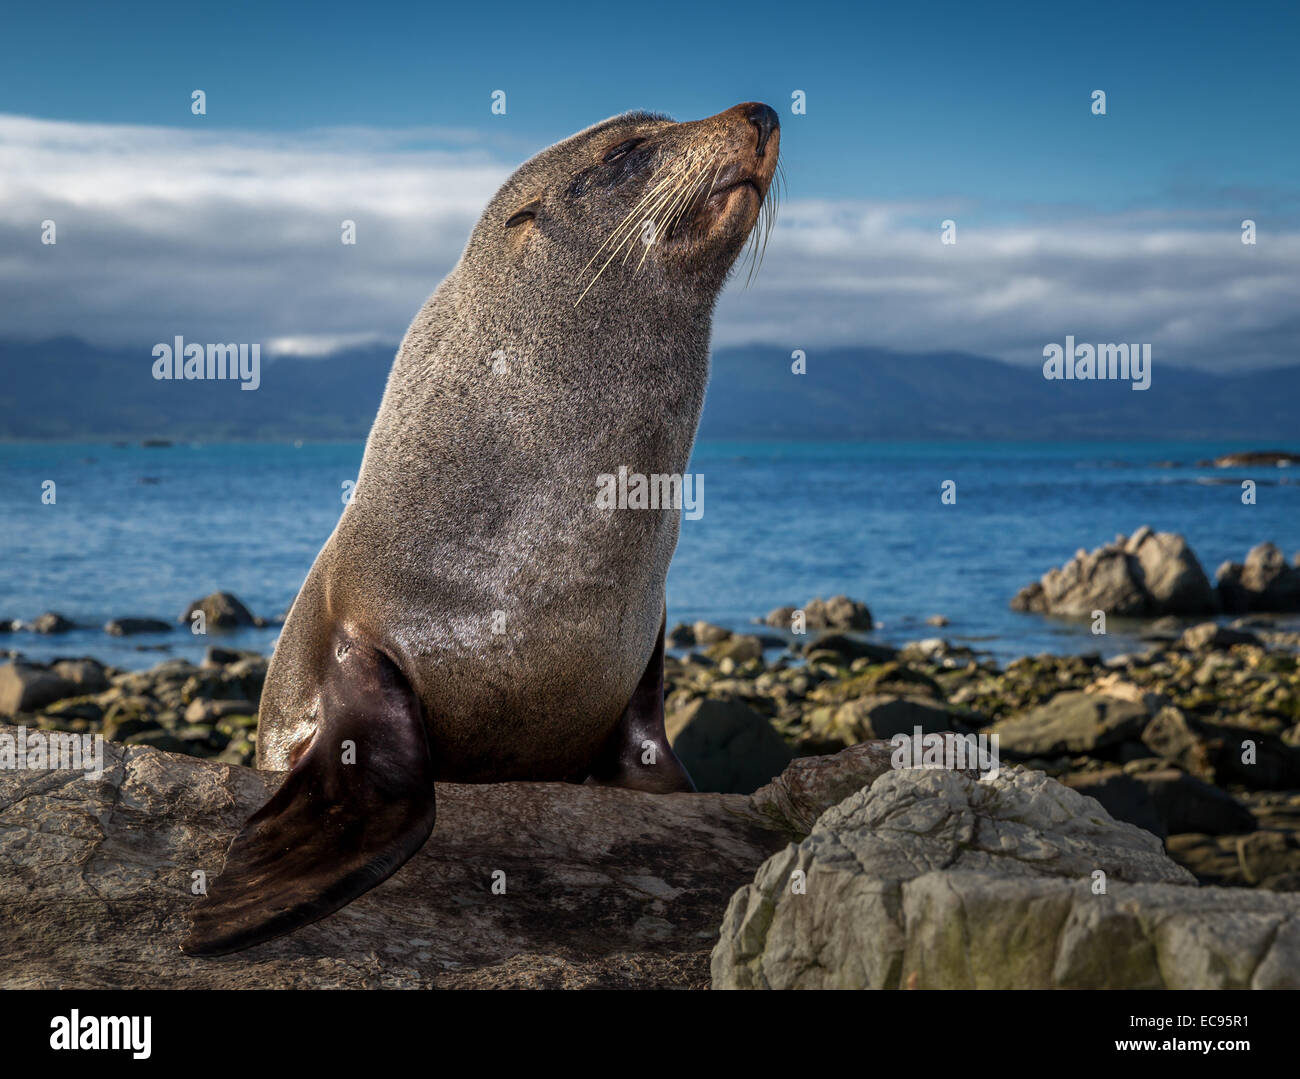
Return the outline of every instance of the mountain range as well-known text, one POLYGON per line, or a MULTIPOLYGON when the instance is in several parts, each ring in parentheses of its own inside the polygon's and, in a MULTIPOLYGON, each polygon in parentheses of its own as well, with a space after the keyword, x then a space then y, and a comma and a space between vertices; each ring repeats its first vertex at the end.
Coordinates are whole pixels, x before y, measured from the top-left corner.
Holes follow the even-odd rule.
MULTIPOLYGON (((1128 382, 1048 381, 1038 366, 1019 366, 976 355, 951 352, 909 354, 868 347, 808 351, 805 374, 792 374, 791 350, 777 346, 749 346, 717 350, 699 437, 709 439, 824 441, 874 439, 1068 440, 1247 439, 1253 442, 1294 438, 1299 433, 1300 365, 1226 375, 1155 363, 1150 388, 1136 392, 1128 382)), ((236 382, 178 382, 153 379, 151 344, 134 349, 104 349, 70 336, 38 342, 0 341, 0 440, 110 440, 163 438, 179 440, 319 440, 364 438, 378 406, 396 345, 366 346, 317 358, 263 357, 259 389, 248 393, 236 382)))

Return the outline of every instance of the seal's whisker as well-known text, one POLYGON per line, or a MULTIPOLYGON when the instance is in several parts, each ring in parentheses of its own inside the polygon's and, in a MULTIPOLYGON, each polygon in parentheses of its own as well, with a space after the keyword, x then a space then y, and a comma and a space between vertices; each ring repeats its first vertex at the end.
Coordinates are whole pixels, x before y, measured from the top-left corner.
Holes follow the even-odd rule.
POLYGON ((637 267, 638 273, 649 254, 650 249, 660 236, 669 237, 676 224, 686 212, 695 199, 698 181, 708 169, 707 163, 693 172, 679 186, 677 196, 662 210, 662 220, 656 220, 654 224, 654 239, 645 245, 645 250, 637 267))
MULTIPOLYGON (((646 203, 650 202, 663 187, 673 181, 676 175, 670 172, 663 180, 644 195, 622 221, 614 228, 606 239, 596 250, 583 269, 584 273, 594 263, 606 246, 614 240, 625 226, 636 217, 646 203)), ((655 181, 653 175, 650 182, 655 181)))
POLYGON ((760 210, 761 239, 757 227, 750 238, 753 243, 751 251, 751 259, 746 281, 746 288, 751 283, 764 259, 767 245, 774 227, 778 208, 784 192, 785 181, 783 168, 778 160, 776 171, 760 210))
MULTIPOLYGON (((644 220, 647 212, 652 214, 657 212, 659 208, 677 189, 675 185, 669 191, 656 198, 652 206, 642 209, 645 199, 633 210, 615 230, 606 244, 616 238, 622 233, 622 238, 610 253, 608 257, 575 302, 575 308, 600 278, 613 260, 637 233, 637 224, 634 219, 639 216, 644 220)), ((680 178, 683 168, 674 173, 659 186, 658 190, 673 180, 680 178)))
MULTIPOLYGON (((644 249, 641 261, 638 265, 638 271, 648 255, 650 248, 658 241, 663 225, 662 216, 665 220, 673 207, 690 187, 689 166, 684 166, 679 173, 678 182, 667 199, 660 201, 656 206, 654 212, 646 221, 650 228, 651 236, 647 240, 642 232, 644 249)), ((629 247, 624 258, 625 265, 633 252, 633 248, 629 247)))

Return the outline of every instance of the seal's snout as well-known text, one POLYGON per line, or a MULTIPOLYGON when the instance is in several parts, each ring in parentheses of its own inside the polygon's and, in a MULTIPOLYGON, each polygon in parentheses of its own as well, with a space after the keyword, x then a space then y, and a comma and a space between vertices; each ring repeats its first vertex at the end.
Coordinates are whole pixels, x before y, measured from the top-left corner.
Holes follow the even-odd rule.
POLYGON ((780 124, 778 114, 768 105, 761 103, 748 103, 739 107, 744 109, 747 120, 756 128, 758 133, 756 149, 756 157, 763 157, 769 140, 773 133, 779 130, 780 124))

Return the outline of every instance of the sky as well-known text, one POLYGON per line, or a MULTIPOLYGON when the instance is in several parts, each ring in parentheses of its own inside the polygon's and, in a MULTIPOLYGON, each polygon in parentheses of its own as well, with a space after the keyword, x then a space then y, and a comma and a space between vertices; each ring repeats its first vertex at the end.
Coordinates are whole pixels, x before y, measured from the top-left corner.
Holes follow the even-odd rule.
POLYGON ((735 282, 719 304, 714 341, 810 348, 857 344, 921 351, 953 349, 1036 363, 1048 341, 1149 341, 1161 361, 1223 370, 1300 362, 1300 142, 1298 138, 1300 4, 676 4, 370 4, 361 5, 236 4, 20 5, 8 10, 0 46, 0 338, 75 335, 106 345, 143 345, 182 333, 196 340, 264 340, 283 351, 314 352, 366 340, 395 341, 458 255, 478 212, 511 169, 548 144, 607 116, 636 107, 697 119, 749 99, 769 102, 780 112, 787 195, 762 271, 748 289, 735 282), (357 221, 356 248, 338 244, 341 219, 357 221), (40 244, 42 221, 56 221, 57 244, 40 244), (191 114, 192 90, 206 92, 207 115, 191 114), (1241 244, 1241 222, 1256 221, 1257 244, 1241 244), (942 221, 956 221, 957 244, 941 244, 942 221), (506 115, 491 114, 492 91, 506 91, 506 115), (1106 115, 1093 115, 1092 92, 1106 91, 1106 115), (806 114, 790 111, 795 90, 806 95, 806 114))

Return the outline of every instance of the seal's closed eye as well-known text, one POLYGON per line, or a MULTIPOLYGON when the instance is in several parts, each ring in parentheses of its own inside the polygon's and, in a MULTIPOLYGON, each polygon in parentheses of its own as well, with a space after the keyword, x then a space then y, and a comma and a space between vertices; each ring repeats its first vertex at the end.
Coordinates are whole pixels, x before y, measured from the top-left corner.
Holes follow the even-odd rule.
POLYGON ((528 206, 518 211, 506 220, 505 227, 508 229, 512 228, 536 217, 536 212, 540 205, 540 201, 536 201, 528 206))
POLYGON ((611 162, 624 155, 637 146, 646 140, 638 137, 626 140, 609 150, 604 156, 602 160, 606 163, 611 162))

